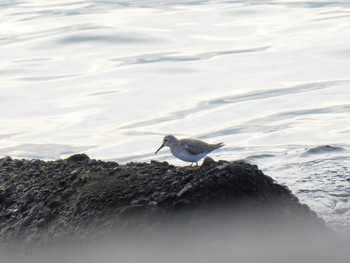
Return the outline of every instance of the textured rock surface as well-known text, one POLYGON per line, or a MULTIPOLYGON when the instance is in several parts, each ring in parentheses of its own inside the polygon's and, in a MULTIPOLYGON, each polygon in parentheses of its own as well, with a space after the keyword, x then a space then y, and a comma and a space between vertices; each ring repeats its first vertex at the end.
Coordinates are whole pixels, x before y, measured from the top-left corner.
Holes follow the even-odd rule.
POLYGON ((61 239, 70 236, 78 238, 92 239, 111 233, 124 233, 131 229, 137 229, 138 233, 151 231, 175 222, 183 229, 190 229, 196 222, 214 215, 232 215, 232 218, 243 218, 247 211, 253 211, 256 221, 293 219, 293 229, 302 230, 307 224, 322 229, 323 223, 306 205, 302 205, 290 191, 262 173, 256 166, 238 161, 233 162, 221 161, 217 162, 207 161, 200 167, 177 167, 164 162, 118 164, 114 162, 106 162, 90 159, 86 154, 73 155, 65 160, 50 161, 32 160, 14 160, 9 157, 0 159, 0 238, 2 242, 19 241, 28 243, 37 242, 41 243, 61 239))

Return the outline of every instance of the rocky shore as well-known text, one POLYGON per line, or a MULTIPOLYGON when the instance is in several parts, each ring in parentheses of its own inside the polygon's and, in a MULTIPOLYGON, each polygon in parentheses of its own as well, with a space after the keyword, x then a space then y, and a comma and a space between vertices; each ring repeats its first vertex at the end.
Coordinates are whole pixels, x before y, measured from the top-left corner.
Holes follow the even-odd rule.
POLYGON ((13 242, 42 244, 65 239, 69 237, 87 240, 93 240, 102 236, 113 234, 121 236, 132 232, 141 235, 174 226, 179 231, 190 231, 200 222, 207 226, 223 217, 231 224, 234 230, 238 223, 250 221, 247 225, 253 222, 266 226, 289 222, 282 226, 301 233, 306 229, 326 230, 323 221, 305 205, 301 204, 295 196, 285 187, 280 185, 253 165, 240 161, 221 161, 215 162, 209 158, 204 161, 202 166, 177 167, 164 162, 151 161, 150 163, 129 163, 124 165, 91 159, 86 154, 76 154, 64 160, 49 161, 35 160, 20 160, 7 157, 0 159, 0 241, 4 243, 13 242))

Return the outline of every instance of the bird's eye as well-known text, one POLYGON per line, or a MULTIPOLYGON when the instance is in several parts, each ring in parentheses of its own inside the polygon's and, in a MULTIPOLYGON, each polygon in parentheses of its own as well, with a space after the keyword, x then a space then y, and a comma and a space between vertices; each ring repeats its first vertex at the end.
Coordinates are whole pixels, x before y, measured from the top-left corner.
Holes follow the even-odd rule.
POLYGON ((167 140, 168 139, 164 139, 165 143, 167 140))

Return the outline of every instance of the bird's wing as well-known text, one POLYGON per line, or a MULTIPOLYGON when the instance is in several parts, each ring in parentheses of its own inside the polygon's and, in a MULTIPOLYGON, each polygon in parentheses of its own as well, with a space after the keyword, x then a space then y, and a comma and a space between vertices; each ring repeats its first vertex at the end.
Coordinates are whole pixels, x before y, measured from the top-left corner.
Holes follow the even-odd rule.
POLYGON ((206 152, 211 151, 210 145, 202 141, 193 139, 181 139, 179 142, 188 152, 195 155, 196 154, 198 154, 206 152))

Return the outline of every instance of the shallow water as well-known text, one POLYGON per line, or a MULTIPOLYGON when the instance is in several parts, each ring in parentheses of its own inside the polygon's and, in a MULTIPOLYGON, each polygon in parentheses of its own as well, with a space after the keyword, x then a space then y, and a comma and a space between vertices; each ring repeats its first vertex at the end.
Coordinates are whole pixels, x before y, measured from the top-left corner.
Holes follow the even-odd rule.
POLYGON ((121 163, 132 161, 166 160, 177 165, 184 165, 165 150, 154 156, 163 136, 170 133, 182 137, 195 137, 211 142, 224 142, 227 146, 210 155, 216 159, 244 159, 256 163, 268 174, 288 187, 332 226, 341 231, 349 229, 350 162, 350 48, 350 1, 181 1, 42 1, 11 1, 0 2, 0 22, 1 28, 0 47, 0 154, 21 158, 35 158, 52 159, 63 158, 77 152, 86 152, 91 158, 110 159, 121 163))

